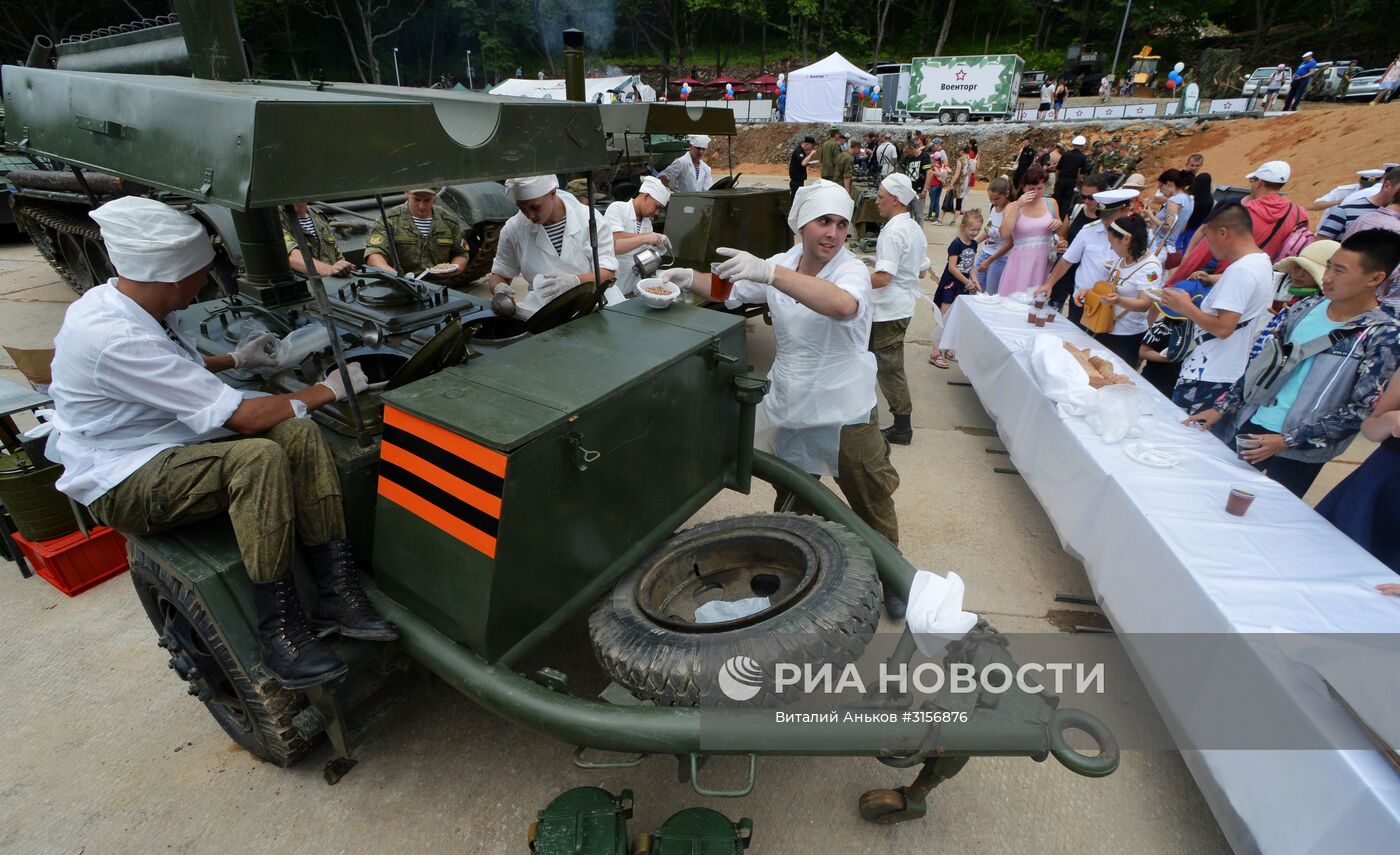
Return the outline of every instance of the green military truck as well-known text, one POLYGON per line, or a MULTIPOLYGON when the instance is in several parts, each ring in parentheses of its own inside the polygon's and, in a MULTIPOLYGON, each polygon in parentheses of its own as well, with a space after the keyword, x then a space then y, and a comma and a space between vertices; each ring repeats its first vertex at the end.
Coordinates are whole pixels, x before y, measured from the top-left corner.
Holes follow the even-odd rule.
POLYGON ((991 55, 939 57, 917 57, 913 58, 907 108, 910 116, 917 119, 936 119, 943 124, 962 124, 974 119, 1007 120, 1015 115, 1024 61, 1020 56, 1010 55, 991 55))

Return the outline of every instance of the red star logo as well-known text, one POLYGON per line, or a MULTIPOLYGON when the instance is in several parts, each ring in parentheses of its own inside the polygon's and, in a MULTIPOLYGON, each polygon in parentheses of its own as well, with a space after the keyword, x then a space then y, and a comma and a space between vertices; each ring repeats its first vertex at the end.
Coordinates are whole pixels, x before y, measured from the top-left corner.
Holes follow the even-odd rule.
POLYGON ((963 81, 965 78, 967 73, 964 69, 959 69, 955 74, 955 76, 958 81, 963 81))

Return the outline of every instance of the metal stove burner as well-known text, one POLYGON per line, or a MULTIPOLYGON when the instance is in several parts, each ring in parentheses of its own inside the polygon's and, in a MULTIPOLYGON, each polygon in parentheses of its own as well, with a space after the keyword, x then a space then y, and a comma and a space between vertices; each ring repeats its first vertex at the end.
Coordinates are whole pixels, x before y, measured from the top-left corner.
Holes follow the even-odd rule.
POLYGON ((381 283, 382 284, 366 284, 356 289, 355 295, 362 304, 369 306, 385 307, 405 305, 416 302, 411 294, 403 288, 381 283))

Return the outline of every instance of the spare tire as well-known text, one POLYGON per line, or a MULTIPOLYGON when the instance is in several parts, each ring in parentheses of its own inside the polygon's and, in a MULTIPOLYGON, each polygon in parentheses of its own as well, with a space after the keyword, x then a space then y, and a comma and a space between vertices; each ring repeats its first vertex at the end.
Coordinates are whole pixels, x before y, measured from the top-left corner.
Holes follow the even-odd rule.
POLYGON ((726 519, 689 529, 666 541, 617 584, 590 616, 590 633, 596 657, 612 679, 639 698, 665 705, 706 706, 760 705, 776 701, 772 677, 778 662, 803 666, 830 663, 838 670, 859 657, 878 625, 882 591, 871 553, 859 538, 841 525, 812 516, 761 514, 726 519), (696 622, 696 608, 715 600, 733 601, 767 596, 769 605, 758 612, 719 622, 696 622))

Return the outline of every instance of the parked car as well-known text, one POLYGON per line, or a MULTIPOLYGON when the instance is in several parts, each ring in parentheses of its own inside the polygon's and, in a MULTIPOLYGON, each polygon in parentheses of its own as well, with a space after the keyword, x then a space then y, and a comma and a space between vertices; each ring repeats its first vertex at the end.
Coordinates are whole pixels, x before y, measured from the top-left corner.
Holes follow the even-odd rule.
POLYGON ((1022 76, 1018 94, 1023 97, 1039 97, 1041 87, 1045 84, 1049 73, 1042 71, 1025 71, 1022 76))
MULTIPOLYGON (((1242 86, 1242 95, 1251 96, 1257 93, 1261 95, 1265 94, 1265 85, 1277 69, 1275 65, 1255 69, 1244 82, 1242 86)), ((1286 93, 1292 81, 1293 73, 1291 69, 1285 68, 1281 92, 1286 93)))
POLYGON ((1379 82, 1387 70, 1385 67, 1357 71, 1352 77, 1346 91, 1340 96, 1344 99, 1373 99, 1379 91, 1379 82))

